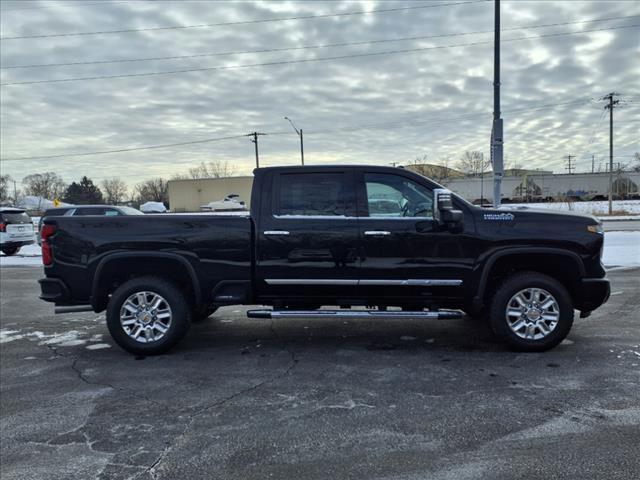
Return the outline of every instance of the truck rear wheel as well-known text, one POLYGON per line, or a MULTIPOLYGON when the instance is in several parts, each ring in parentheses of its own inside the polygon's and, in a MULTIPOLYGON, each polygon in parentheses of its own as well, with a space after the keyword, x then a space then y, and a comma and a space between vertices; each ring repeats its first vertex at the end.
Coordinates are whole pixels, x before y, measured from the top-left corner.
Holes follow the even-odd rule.
POLYGON ((109 301, 106 314, 108 328, 115 342, 128 352, 139 355, 155 355, 167 352, 181 340, 187 332, 190 325, 191 315, 186 296, 177 286, 163 279, 155 277, 140 277, 125 282, 114 292, 109 301))
POLYGON ((568 334, 573 324, 574 312, 571 298, 565 287, 558 281, 546 275, 534 272, 521 272, 510 277, 495 291, 489 311, 489 319, 492 329, 499 337, 516 350, 533 352, 548 350, 558 345, 568 334))

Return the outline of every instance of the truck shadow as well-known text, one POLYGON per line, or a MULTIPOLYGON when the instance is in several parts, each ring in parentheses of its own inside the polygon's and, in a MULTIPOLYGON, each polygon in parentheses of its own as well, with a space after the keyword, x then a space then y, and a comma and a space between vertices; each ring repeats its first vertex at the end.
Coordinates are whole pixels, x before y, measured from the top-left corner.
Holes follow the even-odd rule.
POLYGON ((408 351, 421 350, 482 351, 492 352, 508 350, 494 336, 489 326, 484 322, 467 318, 460 320, 448 320, 374 319, 296 319, 259 320, 242 318, 230 319, 214 315, 205 321, 193 325, 190 332, 177 348, 181 352, 215 348, 236 348, 243 354, 249 354, 261 348, 284 345, 302 351, 309 349, 337 350, 343 348, 352 348, 370 351, 408 351))

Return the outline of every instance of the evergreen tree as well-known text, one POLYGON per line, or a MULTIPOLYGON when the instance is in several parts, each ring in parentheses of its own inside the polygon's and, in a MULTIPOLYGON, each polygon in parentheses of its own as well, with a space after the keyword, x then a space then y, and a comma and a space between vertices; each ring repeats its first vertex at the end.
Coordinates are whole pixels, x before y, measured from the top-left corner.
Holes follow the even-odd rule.
POLYGON ((92 180, 85 176, 83 176, 79 183, 73 182, 68 186, 64 196, 64 201, 68 203, 79 205, 96 204, 100 204, 104 203, 103 196, 99 188, 94 184, 92 180))

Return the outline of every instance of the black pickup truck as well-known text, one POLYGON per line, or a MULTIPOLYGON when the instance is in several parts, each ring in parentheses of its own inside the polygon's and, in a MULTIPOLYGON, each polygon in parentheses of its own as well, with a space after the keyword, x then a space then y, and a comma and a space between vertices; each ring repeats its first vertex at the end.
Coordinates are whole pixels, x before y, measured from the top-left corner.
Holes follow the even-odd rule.
POLYGON ((601 224, 591 216, 523 209, 491 209, 475 207, 429 179, 401 168, 362 166, 256 168, 249 216, 222 216, 206 214, 171 214, 147 216, 52 217, 44 219, 41 233, 45 276, 40 282, 43 300, 55 303, 57 313, 106 310, 107 325, 116 343, 132 353, 148 355, 166 352, 185 335, 192 320, 207 317, 219 306, 238 304, 271 306, 247 311, 250 318, 308 317, 459 318, 464 314, 488 320, 495 333, 514 349, 537 352, 554 347, 566 337, 573 323, 575 309, 584 317, 608 300, 610 289, 601 260, 603 233, 601 224))

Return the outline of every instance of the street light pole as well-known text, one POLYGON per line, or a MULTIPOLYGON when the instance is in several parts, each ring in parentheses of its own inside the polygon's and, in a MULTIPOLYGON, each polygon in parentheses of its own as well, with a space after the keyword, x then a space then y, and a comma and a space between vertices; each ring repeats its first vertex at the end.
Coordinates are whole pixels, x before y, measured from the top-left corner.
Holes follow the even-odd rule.
POLYGON ((301 163, 304 167, 304 155, 303 134, 303 130, 301 129, 296 128, 296 127, 293 122, 289 117, 285 116, 284 119, 286 119, 291 125, 295 131, 299 136, 300 140, 301 163))

